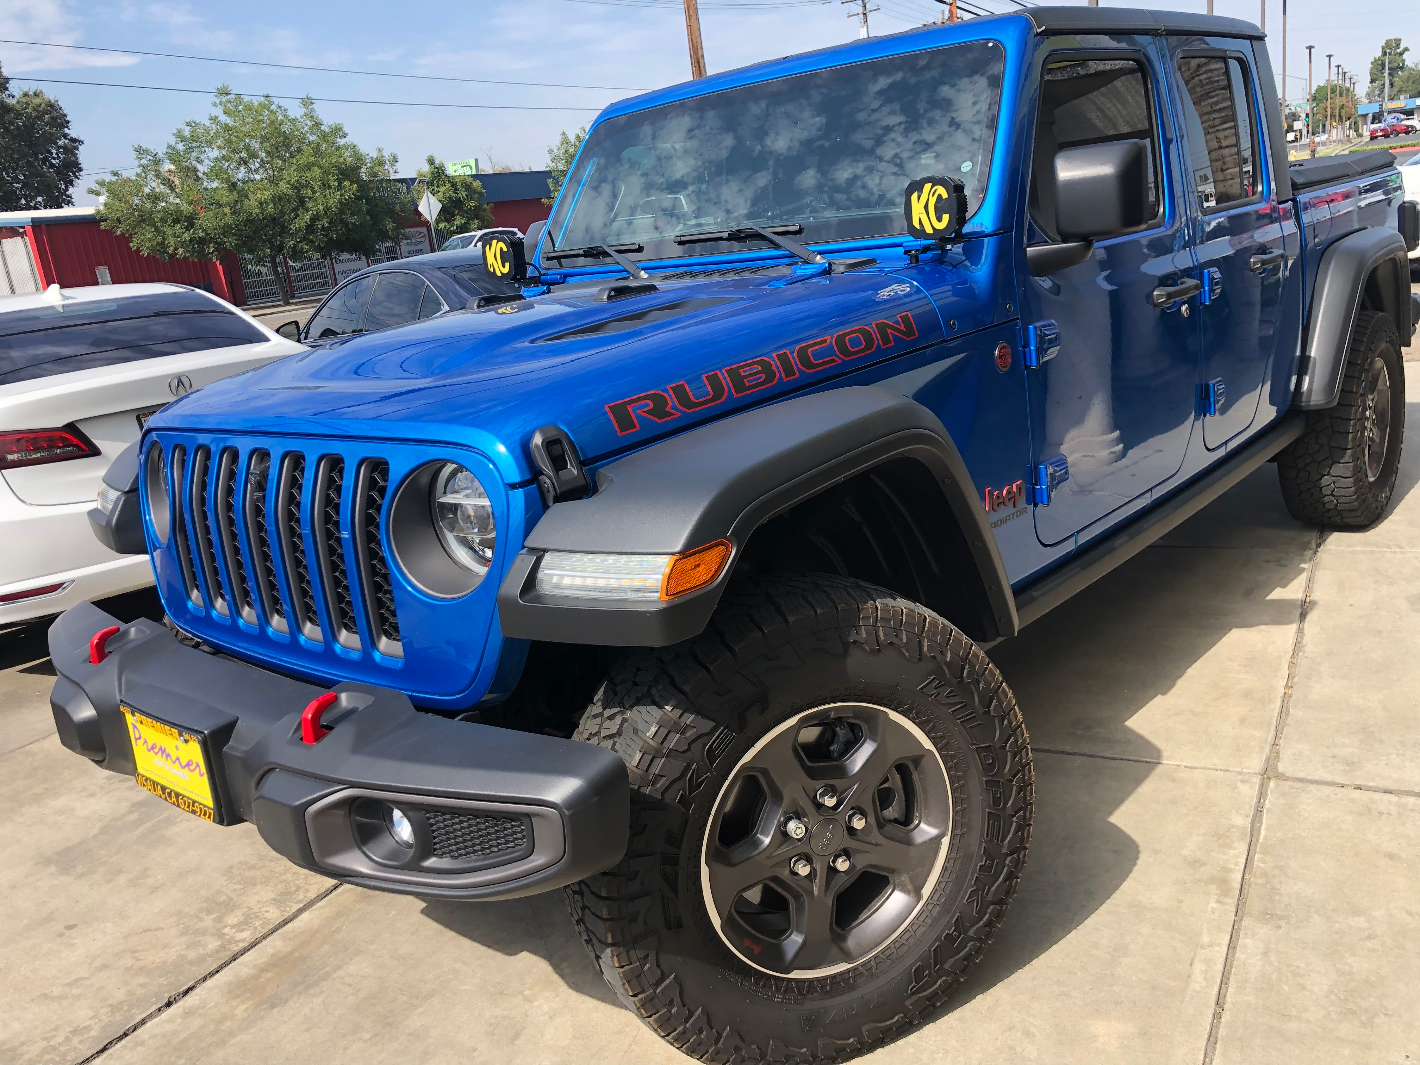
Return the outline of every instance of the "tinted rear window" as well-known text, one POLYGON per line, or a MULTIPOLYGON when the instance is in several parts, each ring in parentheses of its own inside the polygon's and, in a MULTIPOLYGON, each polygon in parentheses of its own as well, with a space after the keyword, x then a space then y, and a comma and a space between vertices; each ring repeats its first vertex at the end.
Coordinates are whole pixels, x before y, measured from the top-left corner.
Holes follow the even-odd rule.
POLYGON ((195 291, 177 291, 105 301, 99 300, 65 304, 63 309, 47 307, 0 312, 0 385, 65 373, 202 350, 269 340, 256 326, 195 291))
POLYGON ((519 291, 518 286, 492 277, 483 267, 474 264, 445 268, 446 273, 453 275, 463 288, 474 296, 507 294, 519 291))

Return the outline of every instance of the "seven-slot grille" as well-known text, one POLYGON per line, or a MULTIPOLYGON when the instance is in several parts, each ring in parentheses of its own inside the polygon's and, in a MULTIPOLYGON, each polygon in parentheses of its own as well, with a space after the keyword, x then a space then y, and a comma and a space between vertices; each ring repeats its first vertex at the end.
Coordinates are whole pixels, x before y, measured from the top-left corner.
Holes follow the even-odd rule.
POLYGON ((349 464, 339 455, 274 454, 256 448, 243 457, 237 448, 176 445, 170 451, 174 498, 182 500, 173 524, 180 572, 190 603, 256 625, 263 620, 279 633, 294 630, 315 643, 330 640, 350 650, 363 650, 355 588, 376 650, 385 655, 403 657, 390 572, 379 533, 389 486, 389 465, 384 459, 368 458, 349 464), (354 559, 347 556, 344 540, 352 542, 354 559), (353 475, 355 490, 347 495, 344 488, 353 475))

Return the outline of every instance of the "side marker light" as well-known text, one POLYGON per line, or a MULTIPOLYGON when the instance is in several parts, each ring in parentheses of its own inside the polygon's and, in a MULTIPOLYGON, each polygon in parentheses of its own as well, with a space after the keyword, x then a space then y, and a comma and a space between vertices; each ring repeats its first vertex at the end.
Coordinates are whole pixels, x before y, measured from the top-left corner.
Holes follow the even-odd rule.
POLYGON ((337 701, 338 697, 335 692, 327 692, 311 701, 301 713, 301 737, 304 744, 313 745, 332 730, 322 724, 321 719, 324 712, 337 701))
POLYGON ((722 539, 674 557, 663 578, 661 599, 668 600, 693 592, 714 582, 721 574, 732 553, 732 546, 729 540, 722 539))
POLYGON ((89 660, 91 665, 99 665, 109 656, 105 646, 108 639, 120 632, 120 626, 115 625, 103 629, 95 633, 89 641, 89 660))

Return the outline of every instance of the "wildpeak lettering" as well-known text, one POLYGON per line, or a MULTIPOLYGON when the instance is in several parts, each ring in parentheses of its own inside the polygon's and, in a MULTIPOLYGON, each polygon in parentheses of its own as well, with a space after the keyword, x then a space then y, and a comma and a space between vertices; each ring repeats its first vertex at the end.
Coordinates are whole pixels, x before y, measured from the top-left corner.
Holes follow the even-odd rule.
POLYGON ((894 319, 881 319, 811 340, 769 355, 753 358, 703 374, 698 380, 674 382, 662 390, 650 391, 605 405, 618 435, 632 434, 644 427, 643 418, 657 424, 711 407, 731 397, 736 398, 864 356, 876 350, 891 348, 900 340, 915 340, 919 332, 910 312, 903 312, 894 319))

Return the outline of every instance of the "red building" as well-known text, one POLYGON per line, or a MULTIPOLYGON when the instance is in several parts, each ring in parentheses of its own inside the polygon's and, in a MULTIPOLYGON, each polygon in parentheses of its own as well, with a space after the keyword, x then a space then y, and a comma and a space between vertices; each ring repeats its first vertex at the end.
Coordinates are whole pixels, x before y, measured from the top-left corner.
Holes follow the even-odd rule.
POLYGON ((551 197, 549 181, 552 175, 548 170, 493 173, 480 173, 472 176, 484 187, 484 199, 491 208, 495 226, 516 228, 524 233, 533 222, 548 219, 551 207, 542 203, 542 199, 551 197))

